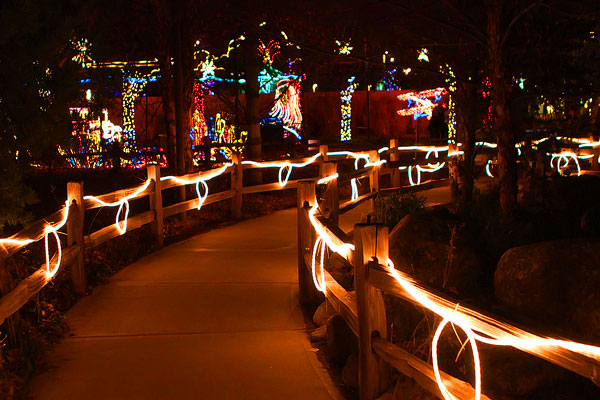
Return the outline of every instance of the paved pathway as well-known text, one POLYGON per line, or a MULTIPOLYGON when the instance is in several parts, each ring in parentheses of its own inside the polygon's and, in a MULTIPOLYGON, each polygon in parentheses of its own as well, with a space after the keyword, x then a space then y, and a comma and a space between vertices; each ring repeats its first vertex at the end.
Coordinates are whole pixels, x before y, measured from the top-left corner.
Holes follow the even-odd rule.
POLYGON ((202 234, 149 255, 116 274, 108 284, 98 288, 95 294, 84 298, 69 312, 67 318, 74 334, 57 346, 49 361, 57 367, 36 377, 30 387, 35 399, 329 399, 340 397, 312 351, 305 331, 306 327, 297 299, 296 209, 250 220, 202 234))
MULTIPOLYGON (((35 378, 29 387, 33 397, 40 400, 99 399, 310 399, 312 400, 342 398, 311 350, 297 296, 296 209, 291 209, 204 233, 151 254, 120 271, 105 285, 99 287, 93 295, 83 298, 66 316, 74 334, 56 347, 48 362, 55 367, 35 378)), ((362 205, 341 218, 340 225, 349 231, 367 209, 362 205)), ((429 204, 449 201, 447 187, 425 192, 429 204)))

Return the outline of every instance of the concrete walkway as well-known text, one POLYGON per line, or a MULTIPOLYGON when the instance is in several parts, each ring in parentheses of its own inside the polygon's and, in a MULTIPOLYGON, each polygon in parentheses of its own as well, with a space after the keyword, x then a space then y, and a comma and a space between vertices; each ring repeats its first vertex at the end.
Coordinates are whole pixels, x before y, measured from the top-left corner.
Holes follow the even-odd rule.
POLYGON ((297 297, 296 209, 292 209, 204 233, 151 254, 117 273, 107 285, 99 287, 93 295, 84 298, 66 315, 74 335, 56 347, 48 362, 55 367, 33 379, 29 389, 35 399, 287 399, 329 399, 341 397, 311 349, 297 297))
MULTIPOLYGON (((33 379, 29 389, 33 397, 40 400, 101 399, 312 399, 340 399, 341 396, 311 349, 297 296, 297 232, 296 209, 291 209, 204 233, 151 254, 120 271, 110 281, 76 304, 66 317, 74 334, 56 346, 48 361, 54 367, 33 379)), ((368 201, 340 218, 340 227, 349 232, 368 210, 368 201)), ((422 192, 430 205, 449 201, 448 188, 438 188, 422 192)))

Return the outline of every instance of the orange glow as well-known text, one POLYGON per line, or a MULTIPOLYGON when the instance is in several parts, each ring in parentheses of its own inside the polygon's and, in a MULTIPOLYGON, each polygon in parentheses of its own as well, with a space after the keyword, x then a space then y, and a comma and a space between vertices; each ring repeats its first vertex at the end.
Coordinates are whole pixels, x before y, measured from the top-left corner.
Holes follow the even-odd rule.
POLYGON ((98 197, 89 195, 88 196, 84 196, 84 200, 91 200, 103 206, 112 207, 119 207, 116 215, 115 222, 115 226, 121 235, 127 231, 127 223, 129 211, 129 200, 136 197, 147 189, 150 184, 152 180, 148 178, 145 183, 140 186, 135 192, 123 198, 118 201, 112 203, 108 203, 101 200, 98 197), (122 224, 120 221, 120 216, 123 211, 123 208, 125 208, 124 216, 122 224))
POLYGON ((243 161, 242 164, 249 165, 260 168, 271 168, 275 167, 279 168, 279 175, 278 177, 280 186, 285 188, 292 172, 293 168, 302 168, 311 164, 322 155, 318 153, 313 155, 309 160, 303 163, 290 163, 289 161, 285 161, 276 163, 272 162, 264 163, 253 161, 243 161), (283 176, 285 172, 285 177, 283 176))
MULTIPOLYGON (((581 370, 581 362, 573 353, 585 356, 600 362, 600 347, 593 346, 567 340, 562 340, 539 336, 459 305, 430 292, 408 275, 396 269, 390 259, 387 259, 387 269, 390 274, 414 301, 443 318, 436 331, 432 343, 433 366, 439 388, 445 399, 454 399, 441 379, 437 357, 437 343, 443 329, 448 322, 460 327, 467 335, 473 350, 475 374, 475 399, 481 399, 481 369, 477 345, 477 341, 492 345, 513 347, 541 357, 550 361, 556 361, 562 366, 568 365, 573 371, 581 370)), ((325 243, 331 251, 338 253, 349 261, 354 245, 350 243, 342 243, 337 237, 331 236, 315 216, 318 207, 316 201, 309 213, 309 218, 318 236, 316 245, 325 243)), ((316 253, 314 249, 312 270, 316 271, 316 253)), ((324 288, 318 285, 319 290, 324 288)))

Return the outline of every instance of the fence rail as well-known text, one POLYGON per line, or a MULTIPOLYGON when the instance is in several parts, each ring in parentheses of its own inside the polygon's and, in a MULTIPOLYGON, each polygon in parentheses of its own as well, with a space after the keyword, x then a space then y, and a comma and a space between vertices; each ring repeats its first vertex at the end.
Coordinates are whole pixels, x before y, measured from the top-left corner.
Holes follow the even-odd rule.
MULTIPOLYGON (((477 341, 516 348, 581 375, 600 385, 600 348, 570 341, 539 336, 529 330, 520 328, 487 312, 481 312, 462 306, 451 296, 432 289, 387 265, 379 264, 388 260, 388 228, 378 224, 358 224, 354 226, 353 241, 347 236, 328 215, 339 215, 372 198, 379 192, 395 191, 399 188, 377 189, 377 179, 371 177, 372 191, 350 201, 341 202, 338 213, 332 212, 327 197, 319 200, 310 196, 316 192, 323 192, 314 181, 300 181, 298 194, 299 214, 299 269, 300 300, 305 304, 317 304, 325 298, 344 319, 357 337, 359 345, 359 394, 361 399, 375 399, 383 393, 390 366, 414 380, 421 386, 441 399, 454 398, 458 399, 487 398, 481 391, 479 375, 475 388, 468 383, 436 369, 437 363, 429 364, 387 340, 386 312, 382 296, 384 292, 429 310, 460 327, 474 337, 473 342, 477 341), (349 296, 347 291, 337 283, 319 262, 319 248, 322 253, 324 244, 333 252, 338 253, 353 266, 355 298, 349 296)), ((407 191, 420 191, 447 184, 447 179, 404 188, 407 191)), ((321 185, 335 187, 338 180, 334 177, 321 185)), ((444 322, 437 331, 443 330, 444 322)))
MULTIPOLYGON (((458 399, 472 398, 477 389, 440 371, 443 387, 430 365, 387 341, 385 314, 381 291, 412 301, 415 299, 384 266, 373 264, 372 259, 386 260, 388 256, 387 229, 373 224, 355 225, 353 242, 338 226, 338 216, 367 201, 373 201, 377 194, 401 189, 405 191, 423 190, 447 184, 448 180, 432 180, 416 186, 409 174, 410 186, 401 186, 400 171, 405 168, 410 175, 412 168, 420 172, 433 172, 432 162, 439 166, 448 161, 449 157, 428 159, 429 155, 444 151, 458 155, 455 150, 430 147, 410 148, 408 152, 427 152, 422 160, 416 157, 403 157, 397 141, 392 139, 388 148, 363 152, 329 151, 327 145, 320 145, 317 155, 293 160, 258 162, 243 161, 236 153, 231 162, 213 170, 196 172, 177 177, 161 177, 159 165, 148 165, 146 182, 141 186, 119 190, 98 196, 83 196, 83 182, 68 182, 66 206, 45 219, 34 223, 7 239, 0 239, 0 263, 26 246, 42 239, 48 241, 56 237, 58 252, 51 256, 46 245, 46 263, 0 299, 0 323, 14 313, 47 284, 62 265, 69 266, 74 290, 82 295, 87 290, 84 252, 131 230, 150 224, 158 249, 163 245, 163 227, 165 218, 210 204, 230 200, 231 216, 241 218, 243 195, 296 188, 298 200, 298 263, 299 297, 302 303, 319 303, 326 298, 345 319, 359 340, 360 399, 375 399, 383 390, 389 364, 442 399, 444 387, 448 387, 458 399), (319 238, 323 245, 340 254, 354 266, 356 297, 352 297, 327 271, 322 271, 318 277, 315 272, 315 244, 319 238), (84 211, 106 206, 117 208, 115 223, 83 236, 84 211), (256 168, 279 168, 278 182, 249 186, 243 186, 243 171, 256 168), (198 197, 163 207, 163 190, 195 184, 198 197), (230 188, 216 193, 208 193, 207 181, 221 175, 230 175, 230 188), (318 176, 310 180, 289 180, 293 170, 310 166, 319 166, 318 176), (149 197, 149 209, 129 217, 129 201, 149 197), (351 199, 340 202, 338 185, 349 181, 353 191, 351 199), (354 159, 353 172, 338 174, 338 164, 342 164, 354 159), (67 247, 63 250, 57 232, 65 224, 67 232, 67 247), (368 191, 362 195, 358 194, 357 179, 369 179, 368 191), (390 175, 390 188, 380 188, 380 177, 390 175)), ((564 349, 549 355, 523 349, 598 382, 600 352, 591 356, 564 349)), ((451 299, 443 299, 453 304, 451 299)))

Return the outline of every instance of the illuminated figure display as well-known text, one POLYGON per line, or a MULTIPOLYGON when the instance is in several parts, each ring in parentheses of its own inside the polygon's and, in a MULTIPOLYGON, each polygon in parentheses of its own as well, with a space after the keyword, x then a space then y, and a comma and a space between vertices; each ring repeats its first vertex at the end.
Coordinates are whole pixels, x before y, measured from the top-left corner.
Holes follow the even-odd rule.
POLYGON ((284 137, 288 137, 291 132, 299 141, 301 138, 300 132, 302 125, 302 118, 300 98, 301 89, 300 88, 300 80, 285 78, 278 82, 276 94, 276 101, 274 107, 269 113, 272 118, 281 122, 285 130, 284 137))
POLYGON ((280 45, 278 42, 271 40, 266 46, 259 38, 260 45, 259 43, 258 52, 259 56, 261 56, 265 65, 272 65, 275 56, 280 53, 280 45))
POLYGON ((346 141, 351 140, 351 102, 353 94, 358 84, 354 82, 355 78, 354 76, 348 79, 349 86, 345 89, 340 92, 341 96, 341 141, 346 141))
POLYGON ((398 98, 401 101, 408 101, 407 109, 399 110, 396 112, 402 116, 408 116, 412 115, 414 120, 424 117, 431 119, 434 104, 438 103, 447 92, 445 88, 439 88, 435 89, 432 89, 419 92, 410 92, 399 95, 398 98))

